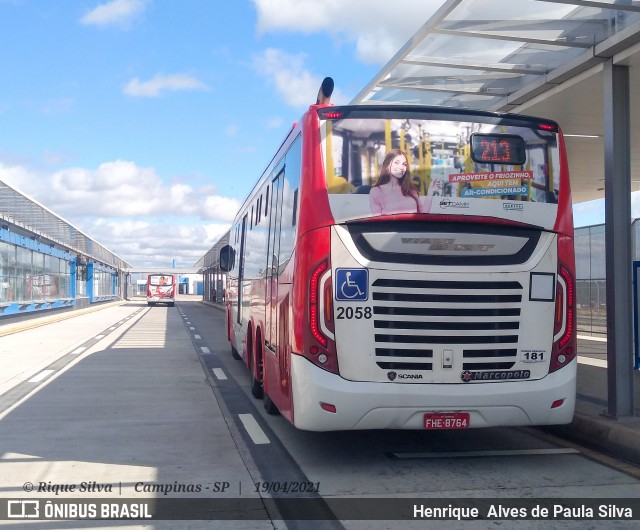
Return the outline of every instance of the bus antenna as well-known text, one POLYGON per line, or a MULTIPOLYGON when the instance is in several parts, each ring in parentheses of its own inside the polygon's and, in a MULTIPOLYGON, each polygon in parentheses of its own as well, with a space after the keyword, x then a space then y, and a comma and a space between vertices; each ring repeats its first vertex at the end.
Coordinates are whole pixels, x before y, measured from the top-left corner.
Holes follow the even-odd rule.
POLYGON ((334 80, 330 77, 326 77, 323 81, 319 90, 317 99, 316 104, 329 104, 330 100, 334 87, 334 80))

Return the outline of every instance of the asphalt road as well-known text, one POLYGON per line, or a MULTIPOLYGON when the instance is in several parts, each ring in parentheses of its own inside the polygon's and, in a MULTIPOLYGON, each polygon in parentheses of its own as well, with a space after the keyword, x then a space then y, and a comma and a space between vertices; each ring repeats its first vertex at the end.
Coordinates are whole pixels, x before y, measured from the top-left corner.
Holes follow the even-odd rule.
MULTIPOLYGON (((528 510, 534 500, 594 499, 600 504, 621 506, 625 498, 640 499, 640 470, 581 451, 561 440, 545 436, 535 429, 501 428, 457 432, 381 431, 314 433, 296 430, 280 416, 269 416, 250 392, 250 379, 241 362, 233 359, 224 333, 224 313, 195 299, 184 298, 174 307, 148 307, 139 300, 0 338, 0 483, 3 499, 117 499, 179 499, 186 504, 164 506, 169 518, 183 516, 185 520, 119 521, 30 521, 34 528, 307 528, 493 528, 497 526, 524 528, 636 528, 638 521, 618 520, 600 521, 588 515, 581 521, 501 518, 471 521, 379 520, 385 513, 403 512, 406 499, 467 505, 471 499, 513 506, 528 510), (320 521, 283 520, 303 513, 320 521), (187 502, 205 501, 204 508, 187 502), (347 498, 347 506, 335 502, 347 498)), ((23 528, 24 520, 0 521, 7 528, 23 528)))

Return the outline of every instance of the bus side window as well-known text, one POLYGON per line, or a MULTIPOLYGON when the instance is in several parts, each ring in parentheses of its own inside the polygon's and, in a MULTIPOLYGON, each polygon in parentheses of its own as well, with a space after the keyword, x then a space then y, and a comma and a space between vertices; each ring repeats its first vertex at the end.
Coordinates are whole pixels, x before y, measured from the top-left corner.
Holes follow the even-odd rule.
POLYGON ((298 190, 297 188, 294 192, 293 200, 292 217, 291 226, 294 227, 296 226, 297 215, 298 197, 298 190))
POLYGON ((240 239, 240 246, 239 265, 237 285, 237 295, 238 305, 237 322, 242 324, 242 311, 244 302, 243 298, 244 276, 244 268, 246 245, 246 234, 247 216, 246 213, 242 221, 242 229, 240 239))
POLYGON ((266 216, 268 215, 269 199, 269 186, 267 186, 266 191, 265 206, 264 215, 266 216))

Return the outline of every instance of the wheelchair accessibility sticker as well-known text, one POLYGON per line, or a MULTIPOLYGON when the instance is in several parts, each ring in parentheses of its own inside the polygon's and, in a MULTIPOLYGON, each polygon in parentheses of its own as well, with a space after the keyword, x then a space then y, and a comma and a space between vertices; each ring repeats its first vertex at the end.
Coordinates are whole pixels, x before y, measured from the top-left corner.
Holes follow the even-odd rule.
POLYGON ((368 298, 368 269, 336 269, 336 301, 366 301, 368 298))

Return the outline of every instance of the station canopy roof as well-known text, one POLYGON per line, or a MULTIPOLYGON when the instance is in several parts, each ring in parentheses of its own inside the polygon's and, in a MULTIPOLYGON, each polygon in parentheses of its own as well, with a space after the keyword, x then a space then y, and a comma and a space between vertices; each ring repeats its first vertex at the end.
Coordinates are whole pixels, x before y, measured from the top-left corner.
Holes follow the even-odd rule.
POLYGON ((33 234, 32 239, 36 240, 49 241, 53 247, 57 245, 59 249, 70 251, 79 256, 89 257, 98 262, 120 269, 130 267, 130 264, 82 232, 73 225, 30 197, 0 180, 0 222, 7 223, 6 228, 10 224, 25 231, 25 233, 33 234))
POLYGON ((230 235, 230 231, 227 231, 217 242, 194 266, 198 272, 203 273, 207 271, 218 270, 219 268, 219 255, 220 251, 225 245, 229 244, 230 235))
MULTIPOLYGON (((441 7, 398 52, 354 99, 351 104, 370 103, 422 104, 504 112, 509 111, 555 119, 566 134, 574 203, 601 198, 604 192, 603 93, 602 65, 608 60, 630 67, 631 119, 631 146, 640 144, 640 114, 632 96, 640 92, 640 0, 448 0, 441 7)), ((632 147, 632 173, 634 180, 640 177, 640 148, 632 147)), ((636 182, 631 189, 639 189, 636 182)))

